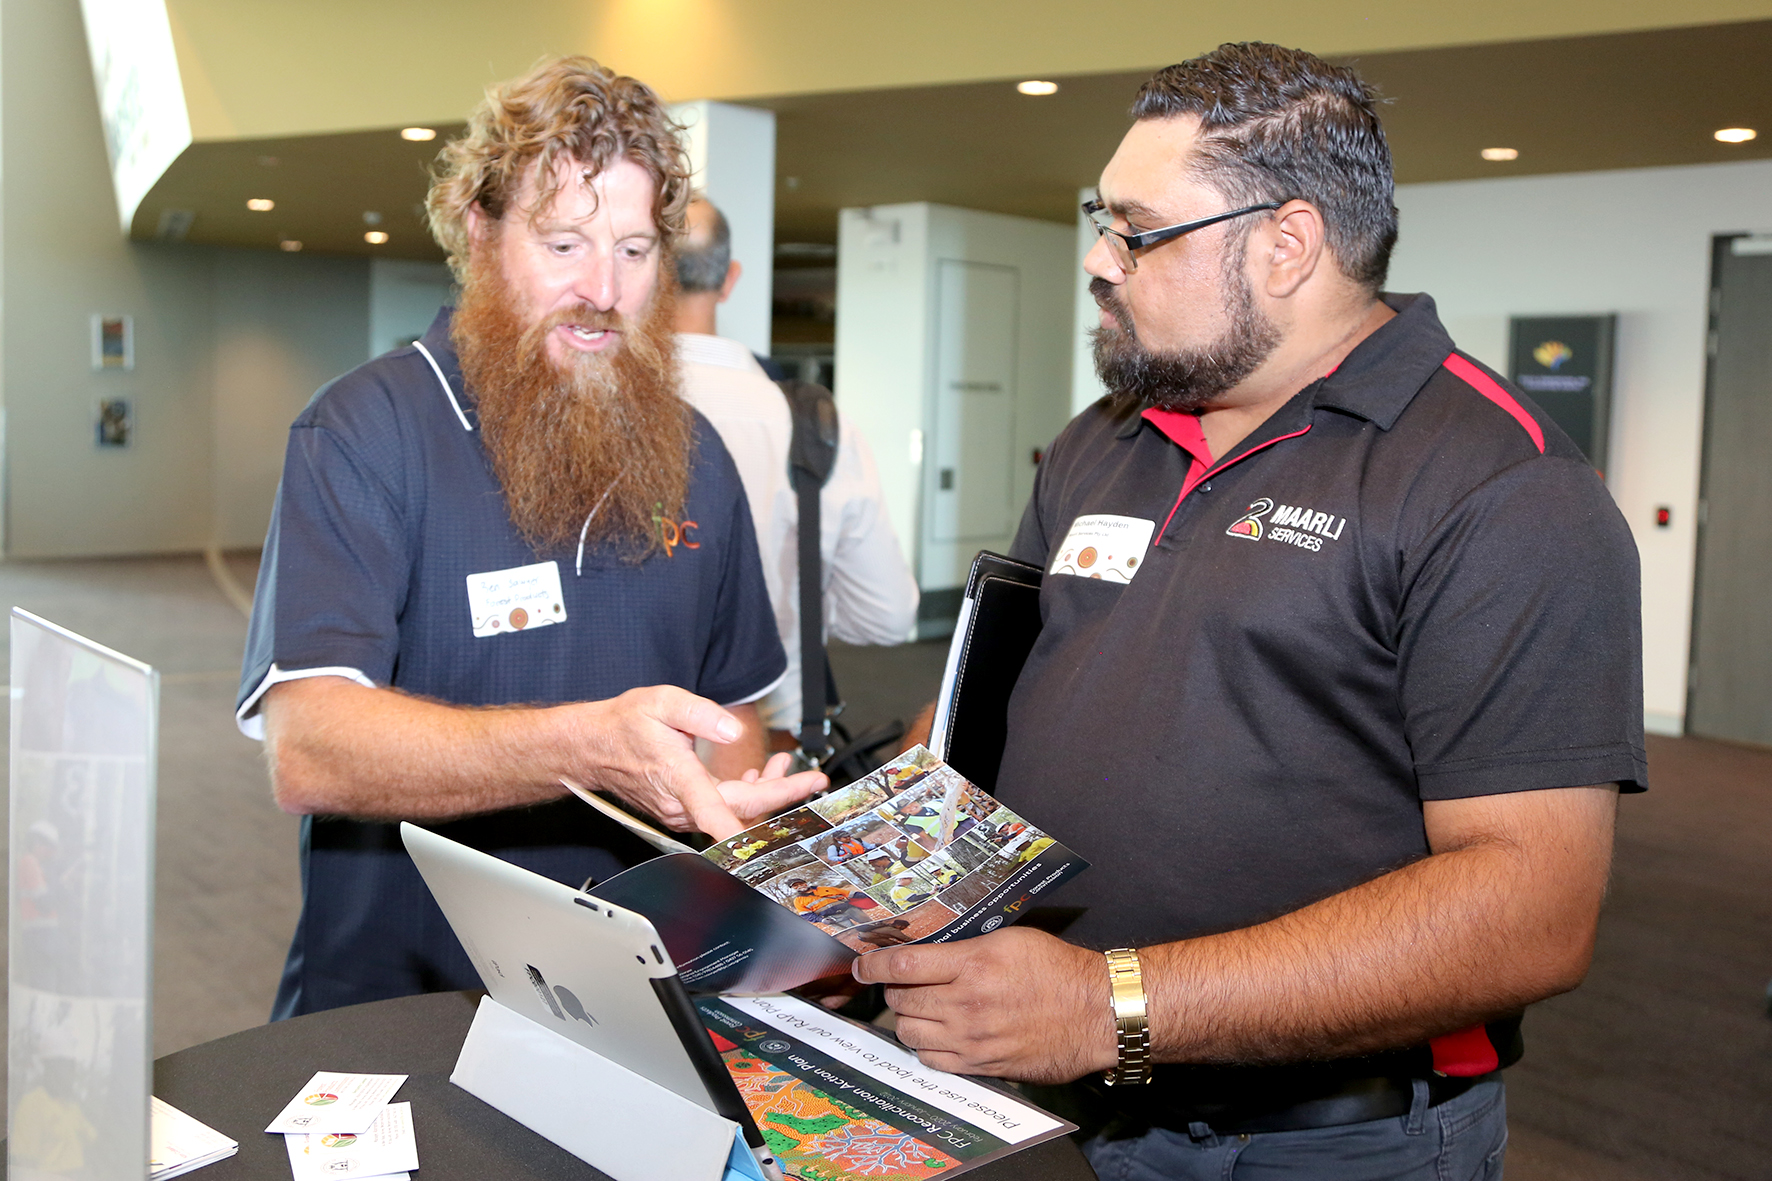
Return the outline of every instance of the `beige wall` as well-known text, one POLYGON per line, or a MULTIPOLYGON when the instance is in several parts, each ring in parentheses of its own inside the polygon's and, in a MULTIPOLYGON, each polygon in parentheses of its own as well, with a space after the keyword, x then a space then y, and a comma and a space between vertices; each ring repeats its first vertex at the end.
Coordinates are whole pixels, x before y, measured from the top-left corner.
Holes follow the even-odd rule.
POLYGON ((289 423, 321 382, 363 360, 368 308, 368 261, 128 243, 121 239, 78 6, 7 1, 0 8, 0 145, 5 155, 0 190, 0 244, 6 263, 0 289, 5 315, 0 331, 0 390, 7 416, 5 462, 8 556, 57 556, 192 551, 212 542, 245 547, 262 541, 289 423), (134 316, 135 371, 94 373, 90 365, 90 317, 94 312, 134 316), (127 397, 134 403, 135 433, 127 449, 97 448, 94 418, 100 397, 127 397))
POLYGON ((154 247, 130 247, 121 239, 78 5, 9 2, 0 7, 0 101, 5 159, 0 211, 4 219, 4 396, 7 415, 7 551, 35 555, 138 552, 199 548, 208 533, 211 297, 207 257, 154 247), (133 373, 93 373, 90 366, 90 314, 97 312, 135 316, 136 366, 133 373), (94 443, 96 402, 120 395, 134 402, 135 438, 129 448, 100 451, 94 443))
POLYGON ((288 427, 323 383, 363 362, 370 301, 369 260, 229 251, 215 254, 214 406, 214 538, 225 548, 254 548, 263 542, 283 462, 288 427))

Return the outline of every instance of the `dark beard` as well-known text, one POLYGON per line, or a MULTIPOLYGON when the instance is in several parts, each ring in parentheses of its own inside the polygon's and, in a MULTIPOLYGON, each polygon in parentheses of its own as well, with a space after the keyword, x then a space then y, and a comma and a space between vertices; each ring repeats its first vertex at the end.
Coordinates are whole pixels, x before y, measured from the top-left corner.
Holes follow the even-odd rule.
POLYGON ((585 544, 612 542, 634 561, 663 546, 661 519, 682 520, 694 436, 692 412, 680 397, 673 327, 675 289, 665 266, 650 305, 638 321, 579 304, 529 324, 495 256, 476 258, 450 327, 469 395, 477 405, 484 444, 504 493, 511 521, 538 554, 570 551, 584 530, 585 544), (563 322, 620 330, 615 348, 598 354, 573 354, 559 367, 546 354, 546 336, 563 322))
POLYGON ((1223 335, 1206 349, 1162 353, 1149 351, 1137 339, 1130 316, 1113 285, 1099 278, 1091 280, 1090 292, 1116 323, 1114 328, 1098 327, 1091 333, 1097 374, 1111 394, 1149 407, 1196 414, 1249 376, 1277 348, 1280 333, 1255 305, 1239 251, 1226 260, 1225 274, 1229 277, 1228 306, 1229 323, 1223 335))

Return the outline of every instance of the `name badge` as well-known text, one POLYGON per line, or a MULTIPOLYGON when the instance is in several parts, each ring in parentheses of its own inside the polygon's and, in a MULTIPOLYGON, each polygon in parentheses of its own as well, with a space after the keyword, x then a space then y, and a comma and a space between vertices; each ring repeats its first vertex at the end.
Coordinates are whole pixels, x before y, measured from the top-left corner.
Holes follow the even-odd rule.
POLYGON ((1108 514, 1077 517, 1054 556, 1049 572, 1123 583, 1131 581, 1144 561, 1155 526, 1152 520, 1108 514))
POLYGON ((536 628, 566 621, 557 561, 550 561, 503 570, 469 575, 466 581, 474 637, 485 637, 536 628))

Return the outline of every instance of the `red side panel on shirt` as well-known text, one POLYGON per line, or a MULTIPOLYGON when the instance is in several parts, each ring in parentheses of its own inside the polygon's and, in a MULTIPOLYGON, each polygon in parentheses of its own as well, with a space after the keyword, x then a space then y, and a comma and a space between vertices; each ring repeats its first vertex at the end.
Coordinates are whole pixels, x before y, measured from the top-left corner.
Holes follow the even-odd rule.
POLYGON ((1455 352, 1443 362, 1443 366, 1512 416, 1528 434, 1542 455, 1545 450, 1545 442, 1541 427, 1512 395, 1475 365, 1455 352))
POLYGON ((1474 1077, 1486 1074, 1498 1068, 1499 1060, 1498 1055, 1483 1025, 1477 1025, 1464 1030, 1430 1039, 1434 1070, 1444 1075, 1455 1077, 1474 1077))

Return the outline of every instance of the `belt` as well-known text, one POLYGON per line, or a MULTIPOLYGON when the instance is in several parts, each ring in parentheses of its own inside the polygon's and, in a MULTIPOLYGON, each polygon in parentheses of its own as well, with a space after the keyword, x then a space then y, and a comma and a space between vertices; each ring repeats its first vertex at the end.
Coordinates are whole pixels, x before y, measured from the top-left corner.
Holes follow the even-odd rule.
MULTIPOLYGON (((1289 1094, 1276 1103, 1265 1103, 1251 1096, 1227 1103, 1171 1099, 1159 1084, 1140 1096, 1113 1094, 1121 1134, 1155 1126, 1184 1133, 1203 1123, 1219 1136, 1303 1130, 1345 1125, 1402 1116, 1410 1112, 1414 1097, 1414 1079, 1406 1076, 1370 1076, 1339 1079, 1328 1087, 1310 1086, 1308 1097, 1289 1094)), ((1499 1072, 1473 1077, 1432 1076, 1426 1080, 1430 1108, 1468 1092, 1475 1085, 1498 1078, 1499 1072)))

